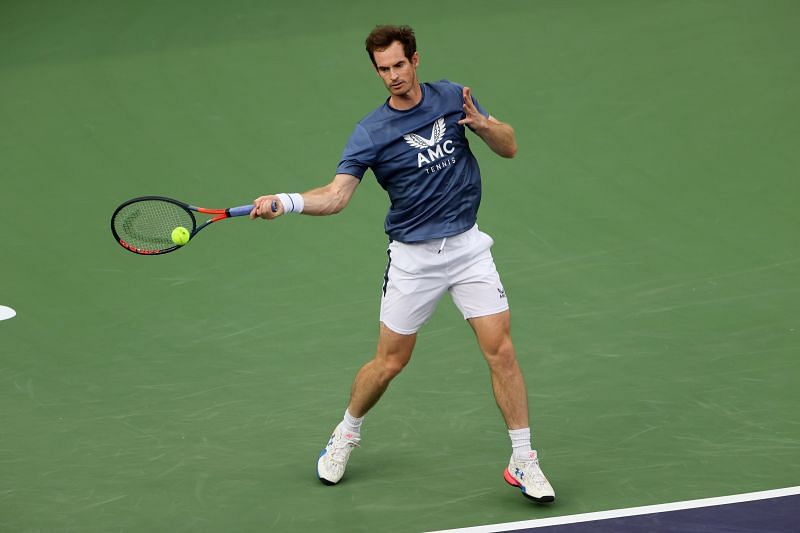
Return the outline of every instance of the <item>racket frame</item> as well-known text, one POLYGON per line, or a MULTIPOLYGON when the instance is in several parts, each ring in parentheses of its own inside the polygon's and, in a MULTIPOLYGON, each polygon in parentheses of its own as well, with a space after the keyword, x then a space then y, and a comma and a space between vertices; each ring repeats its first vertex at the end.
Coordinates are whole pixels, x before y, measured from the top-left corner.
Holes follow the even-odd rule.
POLYGON ((149 195, 130 199, 118 206, 111 217, 111 227, 112 233, 117 241, 123 248, 140 255, 162 255, 176 250, 186 245, 176 245, 160 250, 147 250, 133 246, 120 237, 116 230, 114 223, 116 217, 119 212, 130 204, 143 201, 163 201, 177 206, 185 210, 192 220, 192 226, 190 230, 190 240, 200 231, 212 223, 229 218, 248 215, 255 205, 245 205, 232 208, 220 209, 211 209, 194 206, 169 197, 149 195), (206 214, 215 216, 198 225, 194 212, 206 214))

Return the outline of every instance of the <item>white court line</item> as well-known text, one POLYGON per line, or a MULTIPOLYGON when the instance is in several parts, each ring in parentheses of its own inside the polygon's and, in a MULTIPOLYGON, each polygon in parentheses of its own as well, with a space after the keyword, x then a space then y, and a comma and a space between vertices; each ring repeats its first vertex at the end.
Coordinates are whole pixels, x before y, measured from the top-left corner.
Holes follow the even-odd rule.
POLYGON ((726 496, 685 501, 613 510, 570 515, 548 518, 456 529, 442 530, 428 533, 489 533, 534 528, 624 517, 689 509, 745 502, 800 494, 800 486, 726 496))

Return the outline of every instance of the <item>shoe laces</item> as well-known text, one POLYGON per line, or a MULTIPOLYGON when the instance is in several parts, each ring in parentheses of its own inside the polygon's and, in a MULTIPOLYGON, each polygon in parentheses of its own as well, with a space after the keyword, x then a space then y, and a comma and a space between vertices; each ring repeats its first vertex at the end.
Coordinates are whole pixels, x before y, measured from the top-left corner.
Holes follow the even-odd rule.
POLYGON ((540 486, 548 483, 546 478, 540 468, 538 458, 530 461, 525 462, 522 469, 525 473, 528 478, 535 484, 540 486))
POLYGON ((542 486, 548 483, 546 478, 539 465, 538 454, 534 450, 530 455, 531 459, 523 461, 516 461, 516 466, 523 473, 523 477, 537 485, 542 486))
POLYGON ((343 432, 333 437, 330 443, 330 458, 334 461, 341 463, 345 463, 352 449, 359 446, 360 438, 343 432), (347 435, 351 435, 348 439, 347 435))

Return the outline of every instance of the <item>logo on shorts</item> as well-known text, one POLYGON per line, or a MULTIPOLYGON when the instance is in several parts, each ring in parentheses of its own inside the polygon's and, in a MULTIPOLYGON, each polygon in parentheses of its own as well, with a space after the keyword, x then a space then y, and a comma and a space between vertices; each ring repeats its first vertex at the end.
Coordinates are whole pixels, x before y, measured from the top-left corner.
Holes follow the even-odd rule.
POLYGON ((501 288, 497 288, 498 293, 499 291, 499 296, 501 299, 506 298, 505 290, 501 288))
MULTIPOLYGON (((442 143, 446 129, 446 124, 444 118, 440 117, 433 123, 430 138, 426 138, 415 133, 411 133, 403 135, 404 140, 413 148, 419 149, 418 158, 418 168, 422 168, 425 165, 430 165, 435 161, 441 159, 454 153, 453 141, 449 139, 442 143)), ((449 159, 440 163, 443 167, 455 162, 455 157, 450 157, 449 159)), ((431 169, 425 169, 428 174, 431 169)), ((438 171, 441 167, 434 169, 438 171)))

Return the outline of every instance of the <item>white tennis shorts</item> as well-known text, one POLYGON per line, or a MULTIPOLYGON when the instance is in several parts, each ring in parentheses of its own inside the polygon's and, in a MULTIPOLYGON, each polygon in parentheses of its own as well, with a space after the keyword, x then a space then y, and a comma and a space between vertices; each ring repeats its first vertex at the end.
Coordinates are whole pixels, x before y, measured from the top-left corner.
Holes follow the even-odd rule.
POLYGON ((380 320, 390 329, 401 334, 412 334, 417 332, 433 313, 440 298, 445 292, 449 292, 454 302, 466 319, 495 314, 509 309, 507 299, 490 251, 494 240, 475 226, 463 233, 451 237, 408 244, 394 241, 390 243, 388 251, 389 259, 384 278, 380 315, 380 320))

